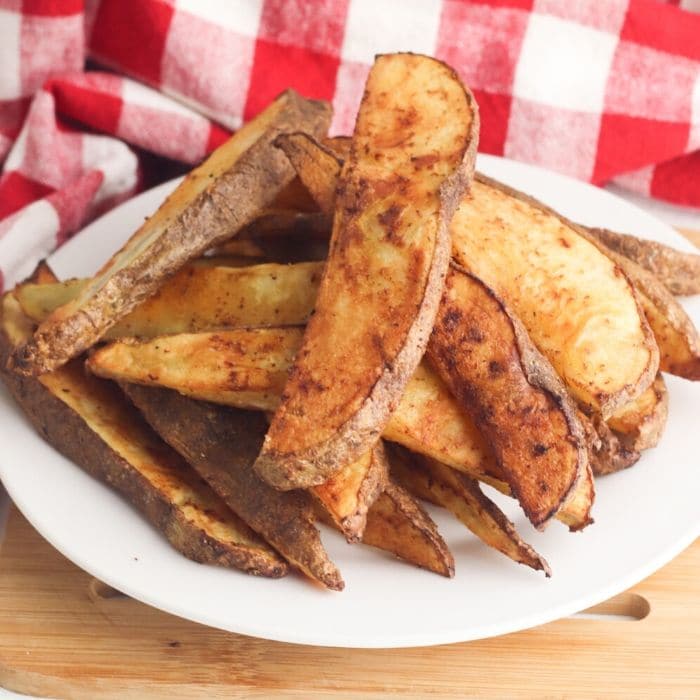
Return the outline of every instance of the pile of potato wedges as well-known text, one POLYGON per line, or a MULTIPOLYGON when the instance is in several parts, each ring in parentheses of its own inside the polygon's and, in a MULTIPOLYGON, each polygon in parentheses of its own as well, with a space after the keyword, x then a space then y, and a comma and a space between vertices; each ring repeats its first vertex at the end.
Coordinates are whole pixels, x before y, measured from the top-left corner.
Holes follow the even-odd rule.
POLYGON ((288 90, 196 167, 93 278, 58 281, 46 263, 1 299, 0 376, 42 436, 81 467, 125 496, 188 558, 276 578, 295 569, 331 590, 343 589, 342 576, 324 549, 316 522, 340 529, 348 542, 372 545, 445 577, 454 575, 454 559, 421 500, 446 508, 490 548, 549 576, 551 570, 482 488, 484 484, 516 499, 530 522, 540 530, 556 520, 575 531, 592 524, 596 477, 631 466, 662 437, 669 401, 661 371, 694 380, 700 379, 700 339, 674 295, 700 293, 700 258, 628 235, 576 225, 534 199, 475 172, 480 119, 475 99, 450 67, 430 57, 404 53, 379 56, 371 68, 352 137, 327 137, 331 107, 288 90))

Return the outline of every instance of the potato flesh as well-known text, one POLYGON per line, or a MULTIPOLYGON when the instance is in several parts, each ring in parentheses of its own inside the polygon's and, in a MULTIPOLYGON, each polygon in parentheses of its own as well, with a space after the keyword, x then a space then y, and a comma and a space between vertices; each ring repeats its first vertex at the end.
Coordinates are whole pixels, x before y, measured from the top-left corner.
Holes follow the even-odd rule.
MULTIPOLYGON (((223 266, 189 265, 174 276, 152 297, 144 302, 108 331, 105 338, 114 339, 133 336, 147 338, 166 334, 189 333, 217 328, 298 325, 305 323, 313 309, 323 267, 322 263, 299 263, 292 265, 264 264, 241 268, 234 268, 223 266)), ((25 312, 36 321, 40 322, 67 298, 73 298, 85 280, 72 280, 51 285, 22 284, 15 292, 25 312)))
MULTIPOLYGON (((97 350, 88 361, 89 369, 100 376, 117 380, 169 388, 191 397, 242 408, 273 410, 278 404, 287 373, 301 344, 302 332, 299 328, 237 330, 168 336, 141 343, 130 342, 114 343, 97 350)), ((498 476, 500 472, 488 447, 473 423, 459 407, 443 382, 429 366, 423 363, 417 369, 384 431, 385 438, 442 459, 451 465, 474 476, 498 476)))
POLYGON ((470 196, 463 199, 451 225, 454 258, 503 298, 520 318, 538 349, 548 358, 576 399, 593 410, 609 415, 618 407, 646 390, 655 375, 653 350, 649 346, 637 305, 629 283, 608 258, 558 218, 477 179, 473 184, 470 196))
POLYGON ((406 383, 420 359, 438 299, 438 285, 447 262, 444 197, 463 189, 467 179, 458 180, 468 148, 473 145, 474 108, 460 82, 443 64, 424 57, 405 54, 378 57, 370 73, 356 125, 352 152, 341 175, 330 251, 315 308, 280 405, 271 424, 256 470, 278 488, 306 487, 322 480, 375 443, 406 383), (440 90, 425 90, 432 84, 440 84, 440 90))

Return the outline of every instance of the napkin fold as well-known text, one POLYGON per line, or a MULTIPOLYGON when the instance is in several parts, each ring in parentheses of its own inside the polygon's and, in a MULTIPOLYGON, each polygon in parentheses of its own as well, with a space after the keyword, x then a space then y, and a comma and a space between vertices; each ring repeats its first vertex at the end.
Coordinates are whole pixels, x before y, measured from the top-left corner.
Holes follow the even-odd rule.
POLYGON ((613 180, 629 189, 680 204, 700 206, 700 15, 687 10, 696 0, 668 3, 645 0, 314 0, 0 0, 0 202, 0 285, 9 286, 29 272, 35 263, 94 217, 139 191, 195 164, 285 87, 333 102, 332 133, 351 133, 368 69, 376 53, 409 50, 433 55, 451 64, 475 93, 481 112, 481 151, 540 165, 599 185, 613 180))

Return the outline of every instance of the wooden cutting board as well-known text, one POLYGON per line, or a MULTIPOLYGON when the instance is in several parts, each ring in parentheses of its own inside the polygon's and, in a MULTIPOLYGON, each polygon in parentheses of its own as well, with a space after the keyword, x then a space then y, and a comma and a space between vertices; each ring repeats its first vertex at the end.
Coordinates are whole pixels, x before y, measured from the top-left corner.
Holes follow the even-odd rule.
POLYGON ((700 540, 663 569, 625 594, 595 608, 596 617, 577 616, 508 636, 469 643, 403 650, 349 650, 299 646, 255 639, 210 629, 169 615, 117 594, 95 581, 50 547, 14 509, 0 554, 0 686, 32 695, 97 700, 104 698, 273 698, 379 698, 394 694, 405 698, 524 697, 581 697, 614 698, 700 697, 700 540), (630 617, 621 620, 608 613, 622 613, 630 617))

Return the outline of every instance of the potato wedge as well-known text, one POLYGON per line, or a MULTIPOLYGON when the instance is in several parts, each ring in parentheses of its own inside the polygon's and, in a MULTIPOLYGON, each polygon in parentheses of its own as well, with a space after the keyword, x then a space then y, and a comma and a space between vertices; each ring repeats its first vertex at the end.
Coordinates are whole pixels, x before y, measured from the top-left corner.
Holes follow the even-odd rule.
POLYGON ((414 495, 449 510, 471 531, 487 545, 496 549, 515 561, 537 570, 542 570, 547 577, 551 576, 551 571, 545 559, 520 537, 513 524, 496 505, 481 491, 478 482, 432 459, 409 453, 405 450, 391 449, 389 453, 392 476, 414 495))
POLYGON ((319 502, 349 542, 357 542, 361 540, 366 526, 368 511, 387 486, 388 480, 388 465, 382 447, 379 445, 356 461, 342 468, 323 484, 312 487, 309 491, 319 502))
POLYGON ((478 135, 478 114, 475 102, 451 69, 435 59, 411 54, 379 55, 371 68, 353 136, 353 148, 341 174, 329 257, 324 271, 315 308, 280 404, 272 421, 254 469, 269 483, 282 490, 317 485, 370 449, 378 439, 424 351, 436 311, 449 256, 449 239, 447 225, 473 171, 478 135))
MULTIPOLYGON (((302 341, 302 330, 298 328, 267 328, 263 329, 244 329, 207 333, 164 336, 145 342, 125 341, 104 346, 96 350, 86 362, 88 369, 99 376, 127 382, 173 389, 190 397, 241 408, 271 411, 277 407, 287 375, 302 341)), ((489 447, 474 424, 460 407, 443 382, 430 366, 423 361, 408 384, 396 410, 385 427, 383 435, 388 439, 440 459, 478 478, 503 478, 489 447)))
POLYGON ((471 196, 463 199, 451 225, 454 260, 491 288, 521 320, 535 345, 551 363, 577 401, 606 418, 650 387, 658 369, 658 349, 630 282, 613 262, 588 240, 586 232, 533 199, 484 176, 478 174, 473 184, 471 196))
POLYGON ((251 468, 265 434, 266 422, 263 415, 192 400, 173 391, 132 385, 122 385, 126 393, 157 433, 189 462, 199 474, 239 517, 269 542, 294 566, 311 578, 332 590, 342 590, 344 584, 340 573, 331 561, 322 545, 318 531, 314 525, 313 505, 309 494, 303 492, 281 493, 264 483, 251 468))
MULTIPOLYGON (((318 239, 324 241, 329 241, 332 228, 332 216, 327 213, 313 212, 299 212, 292 210, 268 210, 256 218, 241 230, 237 237, 243 239, 269 239, 292 237, 311 240, 318 239)), ((227 241, 216 248, 225 252, 227 248, 227 241)))
POLYGON ((641 451, 657 446, 666 424, 668 415, 668 392, 662 375, 659 374, 650 388, 634 401, 628 404, 608 419, 607 424, 627 450, 636 451, 641 451))
POLYGON ((274 138, 283 131, 304 130, 318 136, 324 135, 331 117, 328 104, 303 99, 291 90, 280 96, 257 117, 242 128, 190 173, 174 192, 131 238, 101 269, 76 298, 55 310, 42 322, 32 338, 13 354, 14 368, 25 374, 40 374, 55 368, 89 348, 136 306, 156 292, 164 280, 192 259, 238 232, 294 178, 294 172, 285 156, 271 144, 274 138))
POLYGON ((228 508, 182 459, 178 454, 158 438, 113 384, 85 374, 79 360, 73 361, 55 371, 37 378, 20 376, 4 368, 14 346, 28 338, 34 327, 22 313, 15 299, 8 293, 2 299, 2 329, 0 333, 0 376, 39 434, 59 451, 87 472, 118 491, 182 554, 195 561, 240 569, 253 574, 275 578, 287 574, 288 564, 228 508))
MULTIPOLYGON (((323 268, 321 263, 300 263, 293 265, 265 264, 242 268, 212 267, 197 263, 187 266, 175 275, 152 297, 144 302, 106 332, 105 339, 132 337, 148 338, 166 334, 215 330, 219 328, 300 325, 304 323, 312 313, 323 268)), ((14 292, 26 314, 37 322, 43 321, 59 306, 76 297, 80 289, 87 284, 87 280, 73 280, 51 285, 22 284, 14 292)))
POLYGON ((324 147, 308 134, 299 132, 292 134, 282 134, 275 140, 275 144, 284 151, 293 167, 300 181, 308 190, 321 212, 333 212, 335 208, 336 192, 336 187, 341 174, 343 162, 333 151, 324 147))
POLYGON ((700 255, 682 252, 659 243, 600 228, 589 230, 594 237, 608 248, 626 257, 651 273, 673 294, 678 296, 700 294, 700 255))
POLYGON ((454 577, 454 558, 432 519, 407 491, 390 479, 385 490, 375 502, 369 512, 363 538, 363 543, 383 549, 406 561, 446 577, 454 577))
POLYGON ((521 323, 495 294, 479 280, 453 264, 448 272, 444 292, 427 352, 430 361, 462 406, 470 415, 491 446, 507 482, 532 524, 540 529, 557 514, 577 486, 587 465, 588 456, 583 429, 562 383, 548 362, 534 347, 521 323))
POLYGON ((596 243, 622 270, 635 287, 640 303, 658 346, 660 355, 659 368, 663 371, 692 380, 700 380, 700 336, 692 321, 679 303, 654 275, 624 256, 609 249, 601 243, 596 243))

